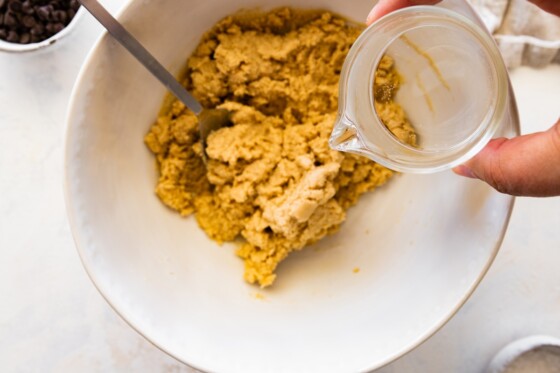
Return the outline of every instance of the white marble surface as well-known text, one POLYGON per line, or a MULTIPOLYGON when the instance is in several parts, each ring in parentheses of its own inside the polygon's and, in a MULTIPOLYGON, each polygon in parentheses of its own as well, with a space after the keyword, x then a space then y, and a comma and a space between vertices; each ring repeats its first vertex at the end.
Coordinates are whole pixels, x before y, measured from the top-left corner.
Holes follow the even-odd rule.
MULTIPOLYGON (((65 113, 72 86, 82 62, 101 29, 87 14, 72 34, 53 47, 37 54, 13 55, 0 53, 0 240, 0 372, 119 372, 124 371, 169 372, 193 372, 144 340, 113 312, 91 284, 76 253, 66 219, 62 190, 62 153, 65 113)), ((414 351, 379 371, 384 373, 403 372, 482 372, 494 353, 503 345, 517 338, 537 333, 560 336, 560 198, 538 199, 517 199, 507 236, 496 261, 480 287, 456 316, 433 337, 414 351)), ((560 116, 560 66, 551 66, 542 70, 518 69, 511 74, 519 104, 523 133, 547 129, 560 116)), ((123 5, 123 0, 107 0, 106 4, 113 12, 123 5)))

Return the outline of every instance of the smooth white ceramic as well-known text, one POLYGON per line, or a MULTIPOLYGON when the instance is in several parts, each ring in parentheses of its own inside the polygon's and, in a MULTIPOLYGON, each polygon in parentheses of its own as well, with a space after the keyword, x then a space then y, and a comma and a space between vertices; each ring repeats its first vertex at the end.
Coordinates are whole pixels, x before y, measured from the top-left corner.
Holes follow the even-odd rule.
MULTIPOLYGON (((235 256, 233 245, 218 246, 204 235, 192 218, 183 218, 163 206, 153 193, 157 176, 153 157, 143 143, 143 137, 155 118, 166 90, 108 36, 104 35, 90 54, 75 87, 68 116, 65 183, 68 216, 77 246, 87 272, 104 297, 130 325, 167 353, 198 369, 215 372, 365 372, 390 362, 424 341, 454 314, 476 287, 499 249, 513 204, 513 198, 496 192, 481 183, 445 173, 428 176, 400 175, 376 192, 366 196, 350 212, 339 233, 286 260, 279 269, 277 283, 269 290, 260 290, 242 282, 243 263, 235 256)), ((282 5, 302 6, 296 0, 258 0, 188 2, 180 0, 133 1, 120 15, 120 20, 170 69, 177 73, 205 30, 222 17, 243 7, 271 8, 282 5)), ((358 20, 364 18, 372 4, 368 1, 308 0, 306 8, 326 8, 358 20)), ((511 120, 503 130, 504 135, 518 134, 517 112, 513 100, 510 105, 511 120)), ((464 6, 459 0, 443 2, 449 7, 464 6)))
MULTIPOLYGON (((524 358, 524 354, 534 350, 547 348, 547 354, 553 354, 560 357, 560 339, 545 335, 533 335, 516 340, 503 347, 494 357, 490 363, 488 368, 487 373, 507 373, 508 367, 511 366, 516 360, 524 358)), ((536 373, 542 372, 539 370, 535 370, 536 373)))

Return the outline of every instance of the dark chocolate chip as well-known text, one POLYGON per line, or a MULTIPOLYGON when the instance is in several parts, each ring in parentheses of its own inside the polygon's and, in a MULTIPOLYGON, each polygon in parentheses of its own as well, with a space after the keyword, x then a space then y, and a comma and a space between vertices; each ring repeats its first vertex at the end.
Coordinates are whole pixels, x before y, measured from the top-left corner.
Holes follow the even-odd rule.
POLYGON ((4 25, 10 27, 11 27, 15 26, 17 22, 15 16, 9 11, 5 13, 4 18, 4 25))
POLYGON ((8 9, 13 12, 16 13, 20 13, 22 10, 22 4, 21 2, 17 0, 14 0, 8 3, 8 9))
POLYGON ((47 21, 49 17, 50 12, 48 6, 41 6, 37 8, 36 13, 40 20, 47 21))
POLYGON ((52 23, 47 23, 45 27, 46 32, 52 34, 54 33, 54 24, 52 23))
POLYGON ((22 4, 22 12, 28 15, 30 15, 34 13, 34 10, 32 5, 30 1, 24 1, 22 4))
POLYGON ((54 33, 57 33, 63 30, 65 26, 63 25, 65 24, 59 23, 55 23, 53 27, 54 29, 54 33))
POLYGON ((1 39, 5 40, 7 37, 7 33, 5 29, 0 29, 0 39, 1 39))
POLYGON ((26 15, 22 17, 21 22, 24 26, 28 28, 32 28, 36 23, 35 17, 28 15, 26 15))
POLYGON ((25 33, 21 35, 20 38, 19 42, 22 44, 26 44, 30 42, 31 36, 29 33, 25 33))
POLYGON ((36 36, 38 37, 44 34, 45 28, 43 24, 39 23, 37 23, 30 31, 30 32, 32 36, 36 36))
POLYGON ((49 9, 49 13, 48 20, 51 22, 56 22, 54 18, 54 8, 51 4, 47 5, 48 11, 49 9))
POLYGON ((66 23, 67 19, 67 15, 65 11, 61 10, 58 10, 54 12, 56 14, 57 18, 58 21, 62 23, 66 23))
POLYGON ((79 8, 80 4, 78 0, 0 0, 0 31, 5 36, 0 37, 11 42, 17 42, 22 44, 39 42, 63 30, 68 23, 75 17, 76 12, 79 8))
POLYGON ((12 30, 11 32, 10 30, 6 39, 9 42, 18 42, 19 40, 19 36, 16 32, 12 30))

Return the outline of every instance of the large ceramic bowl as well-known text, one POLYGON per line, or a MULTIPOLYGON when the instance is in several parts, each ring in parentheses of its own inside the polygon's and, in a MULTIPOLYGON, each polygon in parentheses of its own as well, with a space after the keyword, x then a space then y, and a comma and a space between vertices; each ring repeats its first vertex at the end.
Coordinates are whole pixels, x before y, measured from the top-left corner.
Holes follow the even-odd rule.
MULTIPOLYGON (((480 182, 460 178, 449 172, 428 176, 400 175, 376 192, 366 196, 350 212, 340 232, 312 248, 293 255, 280 266, 277 284, 264 292, 242 281, 243 264, 230 245, 219 246, 205 236, 192 218, 183 218, 163 206, 153 193, 157 177, 153 156, 143 143, 143 137, 155 119, 166 90, 108 36, 104 35, 90 54, 75 87, 68 118, 66 146, 66 190, 69 219, 83 263, 92 280, 113 308, 136 330, 167 353, 198 369, 215 372, 344 372, 367 371, 386 364, 417 346, 450 319, 477 286, 499 249, 513 204, 513 198, 496 192, 480 182)), ((131 2, 118 18, 173 72, 178 72, 203 33, 219 19, 243 7, 271 8, 286 5, 328 9, 357 20, 364 19, 372 3, 368 0, 251 0, 227 1, 145 0, 131 2)), ((507 119, 501 133, 511 136, 517 133, 517 114, 512 96, 507 119)), ((462 1, 447 0, 445 4, 473 15, 462 1)))

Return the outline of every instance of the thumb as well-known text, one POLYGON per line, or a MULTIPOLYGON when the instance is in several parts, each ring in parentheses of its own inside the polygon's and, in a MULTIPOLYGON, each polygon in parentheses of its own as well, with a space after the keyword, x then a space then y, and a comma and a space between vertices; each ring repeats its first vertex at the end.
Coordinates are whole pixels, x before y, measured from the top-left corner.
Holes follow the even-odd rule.
POLYGON ((460 175, 473 178, 477 178, 486 182, 500 192, 520 196, 536 196, 540 197, 560 195, 560 120, 548 131, 516 137, 512 139, 501 138, 493 140, 478 154, 463 165, 454 168, 455 172, 460 175))
POLYGON ((387 14, 399 9, 411 6, 420 5, 434 5, 442 0, 379 0, 376 4, 372 9, 367 17, 366 24, 369 25, 378 19, 387 14))

